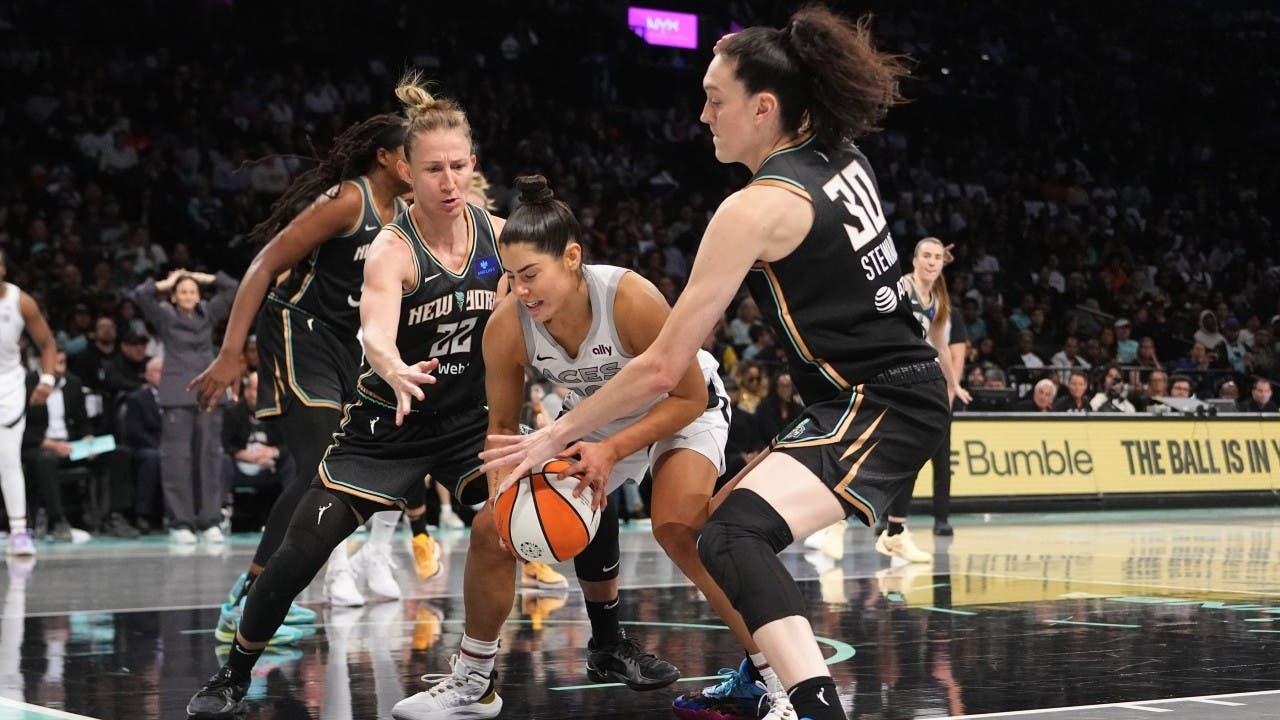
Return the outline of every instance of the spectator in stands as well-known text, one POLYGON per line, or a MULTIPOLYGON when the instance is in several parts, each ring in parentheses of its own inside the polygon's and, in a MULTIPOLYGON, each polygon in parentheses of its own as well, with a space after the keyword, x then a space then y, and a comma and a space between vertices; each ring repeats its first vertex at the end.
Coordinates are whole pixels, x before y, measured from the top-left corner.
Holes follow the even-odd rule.
POLYGON ((1097 412, 1112 412, 1133 413, 1137 410, 1129 397, 1129 388, 1123 380, 1123 376, 1118 366, 1112 365, 1105 368, 1096 393, 1090 402, 1090 410, 1097 412))
POLYGON ((165 411, 161 453, 165 458, 162 479, 167 510, 173 521, 170 538, 174 543, 187 544, 195 543, 197 530, 207 542, 219 543, 225 540, 220 530, 222 494, 221 412, 205 412, 195 404, 195 396, 187 390, 187 384, 213 360, 213 325, 225 320, 238 283, 223 273, 215 275, 174 270, 162 281, 145 281, 134 290, 133 297, 165 346, 165 359, 160 387, 160 402, 165 411), (213 285, 217 292, 208 302, 200 301, 200 285, 213 285), (170 302, 161 304, 156 298, 157 293, 170 294, 170 302))
POLYGON ((1228 378, 1218 385, 1216 397, 1219 399, 1238 401, 1239 397, 1239 389, 1235 381, 1228 378))
MULTIPOLYGON (((1091 368, 1090 363, 1079 354, 1079 341, 1074 335, 1070 335, 1065 338, 1061 350, 1051 358, 1050 365, 1056 368, 1078 368, 1086 370, 1091 368)), ((1069 384, 1070 370, 1064 370, 1060 373, 1063 382, 1069 384)))
POLYGON ((1002 390, 1008 388, 1006 373, 998 367, 991 367, 985 370, 983 388, 991 390, 1002 390))
POLYGON ((1277 404, 1273 397, 1272 382, 1265 378, 1258 377, 1253 380, 1250 398, 1241 400, 1238 405, 1241 412, 1265 412, 1272 413, 1277 412, 1277 404))
POLYGON ((1153 370, 1158 369, 1163 369, 1163 365, 1160 361, 1157 355, 1157 347, 1154 339, 1149 336, 1144 336, 1140 342, 1135 362, 1140 368, 1153 370))
MULTIPOLYGON (((83 385, 75 375, 68 372, 66 351, 58 350, 54 388, 44 404, 30 406, 27 411, 27 420, 23 438, 24 463, 28 469, 28 482, 36 489, 41 508, 45 511, 53 540, 66 543, 72 540, 71 526, 66 515, 61 484, 61 472, 76 465, 85 466, 79 459, 73 462, 71 441, 92 438, 93 434, 86 411, 83 385)), ((38 381, 38 375, 32 372, 27 380, 28 394, 38 381)), ((35 503, 29 503, 29 514, 36 516, 35 503)))
POLYGON ((1194 335, 1194 340, 1207 350, 1211 350, 1226 342, 1226 338, 1219 332, 1219 322, 1213 311, 1207 309, 1202 311, 1199 317, 1199 325, 1194 335))
POLYGON ((543 402, 547 395, 546 385, 541 382, 528 382, 525 390, 526 396, 520 412, 519 422, 523 425, 536 430, 548 425, 554 418, 549 417, 543 408, 543 402))
POLYGON ((145 380, 145 369, 147 361, 146 349, 149 339, 146 335, 128 334, 119 342, 119 352, 105 363, 104 374, 104 396, 105 412, 114 412, 124 400, 125 396, 142 385, 145 380))
POLYGON ((1265 377, 1273 378, 1280 374, 1280 369, 1276 365, 1277 355, 1273 332, 1269 326, 1260 326, 1254 335, 1253 348, 1251 352, 1246 355, 1245 362, 1248 372, 1265 377))
POLYGON ((106 366, 117 354, 117 327, 115 321, 109 316, 100 316, 96 321, 87 347, 68 359, 68 364, 70 372, 80 378, 84 388, 101 394, 105 390, 106 366))
POLYGON ((720 364, 720 372, 722 376, 730 376, 734 373, 739 361, 737 353, 729 339, 727 325, 722 317, 717 328, 709 333, 701 348, 711 354, 720 364))
POLYGON ((739 304, 736 316, 729 326, 729 331, 733 345, 740 351, 752 343, 750 333, 751 328, 760 322, 759 310, 754 300, 750 298, 745 298, 739 304))
POLYGON ((1115 321, 1113 328, 1115 336, 1115 361, 1121 364, 1129 364, 1136 361, 1139 351, 1139 342, 1132 339, 1132 323, 1126 318, 1120 318, 1115 321))
POLYGON ((772 389, 768 396, 759 405, 756 412, 757 422, 763 437, 768 438, 776 437, 795 420, 803 409, 803 405, 797 401, 795 389, 790 375, 784 371, 775 376, 771 385, 772 389))
POLYGON ((1082 370, 1070 371, 1067 383, 1067 395, 1059 399, 1055 404, 1054 408, 1055 412, 1061 412, 1084 413, 1089 411, 1090 406, 1087 394, 1089 387, 1089 382, 1086 372, 1082 370))
POLYGON ((154 519, 155 501, 160 484, 160 453, 163 415, 159 389, 162 382, 163 359, 158 357, 146 361, 143 385, 126 396, 123 429, 123 443, 132 455, 133 472, 136 479, 135 494, 135 520, 140 531, 149 533, 154 519))
POLYGON ((764 370, 759 364, 745 360, 739 366, 739 375, 737 383, 740 389, 740 398, 735 402, 735 407, 754 416, 760 403, 768 392, 768 379, 764 370))
POLYGON ((1020 411, 1029 412, 1053 412, 1057 386, 1051 378, 1043 378, 1035 384, 1031 398, 1024 400, 1015 407, 1020 411))
POLYGON ((1220 349, 1228 365, 1237 373, 1242 375, 1248 372, 1246 357, 1251 350, 1243 340, 1242 326, 1236 316, 1229 316, 1223 325, 1224 341, 1220 349))
POLYGON ((1169 381, 1168 375, 1162 370, 1157 370, 1150 373, 1146 382, 1143 386, 1143 394, 1142 398, 1144 407, 1149 407, 1155 398, 1167 396, 1169 393, 1168 381, 1169 381))
POLYGON ((733 407, 725 452, 726 471, 723 478, 727 479, 733 477, 761 452, 765 449, 772 438, 764 436, 757 425, 753 414, 741 409, 741 389, 736 379, 732 375, 724 378, 724 384, 733 407))
POLYGON ((1194 393, 1194 384, 1190 377, 1183 375, 1175 375, 1172 379, 1169 393, 1169 397, 1186 399, 1192 397, 1194 393))
POLYGON ((1037 301, 1036 296, 1032 293, 1023 293, 1020 306, 1014 310, 1009 319, 1012 324, 1020 331, 1027 331, 1031 325, 1031 316, 1037 306, 1037 301))
POLYGON ((752 343, 743 352, 742 359, 758 364, 768 371, 775 372, 786 364, 786 359, 781 349, 777 347, 775 338, 772 329, 762 324, 757 324, 751 328, 749 334, 752 343))
MULTIPOLYGON (((272 497, 295 481, 296 469, 292 456, 282 451, 282 436, 278 423, 264 423, 255 417, 258 395, 258 377, 256 373, 246 374, 240 383, 240 400, 223 407, 222 445, 229 458, 224 464, 225 472, 224 487, 229 493, 234 487, 251 486, 259 493, 270 489, 272 497)), ((260 516, 270 507, 269 503, 262 503, 260 516)))
POLYGON ((980 305, 979 300, 973 297, 966 297, 963 302, 961 319, 965 324, 971 343, 976 344, 988 335, 985 321, 980 315, 980 305))

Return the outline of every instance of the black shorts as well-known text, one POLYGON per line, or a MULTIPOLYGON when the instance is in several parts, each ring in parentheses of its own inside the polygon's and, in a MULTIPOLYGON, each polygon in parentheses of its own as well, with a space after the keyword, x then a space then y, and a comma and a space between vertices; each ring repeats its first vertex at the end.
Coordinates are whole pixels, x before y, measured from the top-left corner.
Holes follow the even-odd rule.
POLYGON ((406 417, 402 426, 395 426, 395 410, 361 397, 345 406, 339 430, 319 466, 319 479, 325 487, 388 506, 393 505, 408 509, 415 497, 422 500, 421 490, 427 475, 446 486, 462 504, 472 505, 484 502, 488 495, 488 483, 479 470, 481 462, 478 456, 484 445, 488 423, 488 409, 482 406, 447 415, 414 413, 406 417))
POLYGON ((256 331, 259 355, 259 397, 256 415, 261 420, 285 413, 296 403, 306 406, 341 411, 346 400, 353 397, 361 360, 361 351, 356 337, 344 338, 330 325, 306 312, 285 304, 268 296, 257 318, 256 331))
POLYGON ((772 451, 783 453, 797 460, 824 482, 846 507, 846 514, 853 514, 869 526, 875 524, 901 489, 914 481, 941 441, 950 421, 945 382, 935 361, 890 370, 829 400, 811 404, 773 442, 772 451))

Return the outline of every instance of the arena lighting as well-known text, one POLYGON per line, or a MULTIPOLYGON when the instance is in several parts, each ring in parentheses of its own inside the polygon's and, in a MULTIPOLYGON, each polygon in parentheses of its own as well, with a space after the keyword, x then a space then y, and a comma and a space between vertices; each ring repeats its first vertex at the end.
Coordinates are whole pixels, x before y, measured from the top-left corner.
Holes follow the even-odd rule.
POLYGON ((692 49, 697 49, 697 15, 638 7, 628 7, 628 26, 637 35, 644 39, 647 44, 692 49))

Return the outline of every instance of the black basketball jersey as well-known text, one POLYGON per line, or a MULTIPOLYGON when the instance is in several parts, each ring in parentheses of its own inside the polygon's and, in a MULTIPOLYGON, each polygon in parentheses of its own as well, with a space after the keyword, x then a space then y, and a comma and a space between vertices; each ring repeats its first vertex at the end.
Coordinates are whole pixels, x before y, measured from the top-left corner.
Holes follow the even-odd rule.
MULTIPOLYGON (((439 263, 428 248, 407 208, 386 226, 410 246, 416 268, 417 285, 403 293, 396 343, 402 360, 408 365, 438 357, 440 364, 434 372, 438 382, 422 386, 425 402, 414 401, 412 410, 448 414, 483 407, 485 400, 482 336, 495 303, 497 285, 503 271, 496 247, 496 238, 488 213, 477 206, 467 205, 465 216, 472 247, 462 274, 455 274, 439 263)), ((365 361, 358 384, 358 391, 370 401, 394 408, 396 399, 390 387, 365 361)))
POLYGON ((936 359, 936 353, 924 342, 907 298, 906 283, 881 205, 877 185, 865 156, 853 145, 835 150, 820 148, 812 137, 796 145, 768 156, 750 182, 784 188, 813 202, 814 220, 810 232, 790 255, 776 262, 758 262, 747 275, 748 289, 789 354, 795 383, 806 403, 822 401, 864 382, 889 367, 936 359))
MULTIPOLYGON (((359 302, 362 287, 365 256, 369 246, 384 224, 377 212, 367 178, 361 176, 352 180, 361 193, 363 210, 359 223, 352 232, 331 238, 320 245, 305 259, 292 269, 289 277, 272 291, 276 299, 298 308, 333 327, 344 337, 354 338, 360 327, 359 302)), ((398 213, 404 209, 405 203, 396 197, 395 204, 398 213)))

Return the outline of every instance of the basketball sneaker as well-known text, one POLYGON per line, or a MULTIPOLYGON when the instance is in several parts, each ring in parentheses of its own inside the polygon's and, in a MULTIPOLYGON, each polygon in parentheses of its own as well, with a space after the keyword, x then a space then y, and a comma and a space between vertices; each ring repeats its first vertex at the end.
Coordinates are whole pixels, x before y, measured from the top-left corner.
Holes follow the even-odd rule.
POLYGON ((426 534, 418 534, 413 536, 411 543, 415 567, 418 577, 422 580, 428 580, 438 574, 441 569, 439 558, 441 553, 440 545, 435 539, 426 534))
POLYGON ((724 679, 719 684, 683 694, 673 702, 673 710, 678 716, 695 720, 753 720, 760 717, 762 701, 766 695, 765 689, 750 679, 749 659, 744 658, 737 669, 722 668, 716 673, 724 679))
POLYGON ((762 704, 768 703, 769 709, 767 713, 763 716, 763 720, 800 720, 797 713, 789 699, 788 694, 784 691, 769 693, 760 699, 762 704))
MULTIPOLYGON (((317 612, 296 603, 291 603, 284 621, 284 625, 307 625, 315 623, 317 619, 317 612)), ((227 603, 243 607, 243 602, 247 594, 245 586, 248 581, 248 572, 240 574, 228 594, 227 603)), ((236 620, 238 624, 238 615, 236 620)))
POLYGON ((914 542, 908 529, 904 529, 899 535, 890 536, 887 530, 879 535, 875 547, 877 551, 886 556, 897 557, 912 563, 929 563, 933 562, 933 556, 919 548, 914 542))
POLYGON ((250 677, 237 674, 231 668, 224 666, 190 699, 186 709, 190 720, 232 720, 238 714, 243 700, 248 691, 251 681, 250 677))
POLYGON ((8 555, 15 556, 33 556, 37 553, 30 531, 19 531, 11 534, 8 540, 8 555))
POLYGON ((324 583, 325 587, 325 593, 332 605, 352 607, 364 606, 365 600, 357 587, 354 574, 350 568, 341 568, 336 570, 331 569, 326 571, 324 583))
POLYGON ((434 683, 430 688, 398 702, 392 709, 392 717, 398 720, 466 720, 474 718, 495 718, 501 711, 503 703, 495 688, 496 672, 487 677, 477 671, 469 671, 465 663, 455 654, 450 660, 452 672, 448 674, 430 674, 422 676, 423 682, 434 683))
POLYGON ((523 564, 521 576, 521 586, 530 587, 545 589, 567 588, 567 579, 545 563, 527 562, 523 564))
POLYGON ((448 529, 457 530, 465 528, 465 524, 457 514, 452 511, 452 509, 446 506, 441 509, 439 520, 439 527, 443 529, 448 529))
POLYGON ((380 600, 397 600, 401 598, 401 590, 392 572, 393 564, 390 545, 365 543, 351 558, 351 566, 358 580, 363 580, 370 591, 380 600))
POLYGON ((621 633, 616 643, 609 645, 597 645, 594 638, 589 641, 586 669, 589 678, 595 683, 614 682, 625 684, 633 690, 642 691, 654 690, 667 686, 679 679, 679 671, 675 666, 644 651, 637 641, 621 633))

